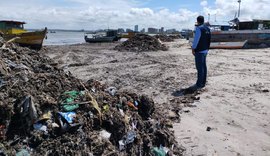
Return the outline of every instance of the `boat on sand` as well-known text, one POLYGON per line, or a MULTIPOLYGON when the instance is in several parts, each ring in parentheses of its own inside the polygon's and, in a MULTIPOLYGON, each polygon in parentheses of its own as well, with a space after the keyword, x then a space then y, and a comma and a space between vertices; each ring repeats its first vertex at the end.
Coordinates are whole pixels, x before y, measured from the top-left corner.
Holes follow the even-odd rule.
POLYGON ((18 45, 23 46, 38 50, 42 48, 43 41, 46 36, 47 32, 47 28, 45 26, 45 29, 36 31, 28 31, 24 29, 24 24, 26 24, 25 22, 15 21, 11 21, 3 20, 1 21, 0 22, 0 32, 3 34, 3 38, 8 41, 13 39, 15 43, 20 44, 18 45))

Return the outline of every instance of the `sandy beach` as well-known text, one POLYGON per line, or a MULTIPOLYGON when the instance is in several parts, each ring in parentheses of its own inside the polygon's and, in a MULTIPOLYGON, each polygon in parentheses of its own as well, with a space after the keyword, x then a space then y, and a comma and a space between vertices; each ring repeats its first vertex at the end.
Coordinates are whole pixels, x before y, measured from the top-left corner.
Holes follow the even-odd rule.
POLYGON ((169 51, 145 52, 120 52, 112 50, 118 43, 87 44, 56 46, 45 46, 41 52, 58 62, 62 68, 69 71, 78 78, 86 81, 90 79, 95 79, 107 84, 119 88, 128 89, 151 96, 157 104, 167 107, 166 111, 178 109, 182 121, 174 123, 175 136, 180 144, 185 147, 186 151, 184 155, 218 155, 222 156, 233 155, 256 155, 265 156, 270 155, 270 92, 270 48, 266 49, 230 50, 211 50, 207 58, 208 68, 208 82, 206 88, 198 95, 196 95, 196 100, 192 103, 185 105, 183 101, 183 97, 176 97, 172 95, 175 90, 187 87, 195 83, 196 79, 196 72, 194 64, 194 58, 187 40, 178 39, 173 42, 165 43, 170 47, 169 51))

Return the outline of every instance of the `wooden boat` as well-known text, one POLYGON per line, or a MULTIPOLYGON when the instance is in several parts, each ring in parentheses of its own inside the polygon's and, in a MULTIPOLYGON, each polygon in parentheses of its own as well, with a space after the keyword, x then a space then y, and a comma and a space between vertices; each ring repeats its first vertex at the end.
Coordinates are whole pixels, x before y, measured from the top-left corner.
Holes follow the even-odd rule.
POLYGON ((241 30, 223 31, 215 31, 211 32, 211 42, 243 42, 246 40, 247 40, 247 44, 252 45, 258 45, 263 44, 270 45, 270 30, 268 29, 265 30, 241 30))
POLYGON ((86 42, 93 43, 109 42, 118 41, 121 37, 118 36, 117 31, 113 30, 108 30, 108 31, 101 33, 91 34, 93 33, 85 33, 85 36, 84 37, 86 42), (89 36, 90 34, 90 38, 89 36))
MULTIPOLYGON (((239 47, 246 48, 251 48, 270 47, 270 20, 256 20, 250 21, 240 22, 238 18, 236 18, 228 22, 232 24, 230 25, 213 25, 209 26, 211 30, 211 43, 210 48, 236 49, 241 48, 239 47)), ((193 38, 189 40, 192 44, 193 38)))
POLYGON ((38 49, 38 50, 42 48, 43 41, 47 33, 47 28, 44 28, 46 29, 40 31, 36 31, 28 32, 28 31, 24 29, 24 24, 26 24, 25 22, 15 21, 0 21, 0 30, 3 34, 4 39, 6 40, 10 40, 11 39, 16 38, 14 42, 20 45, 21 46, 25 46, 34 49, 38 49))
POLYGON ((100 36, 95 36, 91 37, 85 36, 85 41, 89 43, 94 43, 109 42, 113 42, 114 41, 114 37, 100 36))
MULTIPOLYGON (((250 48, 254 48, 262 46, 260 45, 270 46, 270 29, 265 29, 267 30, 241 30, 221 31, 212 31, 211 34, 211 40, 210 49, 233 49, 250 48)), ((195 38, 189 38, 189 41, 192 46, 193 40, 195 38)))

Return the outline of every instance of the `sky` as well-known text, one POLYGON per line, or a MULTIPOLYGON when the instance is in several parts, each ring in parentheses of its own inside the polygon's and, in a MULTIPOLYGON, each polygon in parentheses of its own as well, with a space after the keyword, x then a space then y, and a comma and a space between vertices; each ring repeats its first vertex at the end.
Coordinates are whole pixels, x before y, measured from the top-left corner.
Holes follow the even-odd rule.
MULTIPOLYGON (((203 15, 207 22, 209 18, 211 24, 223 24, 234 18, 238 10, 239 3, 235 0, 26 0, 0 0, 0 20, 15 20, 24 21, 27 23, 24 27, 39 29, 46 27, 50 29, 83 29, 88 30, 126 28, 134 29, 134 25, 139 25, 139 29, 151 27, 158 28, 164 27, 166 29, 176 28, 178 30, 185 28, 193 29, 196 18, 199 15, 203 15)), ((244 20, 259 19, 270 19, 270 0, 241 0, 241 6, 240 19, 244 20)))

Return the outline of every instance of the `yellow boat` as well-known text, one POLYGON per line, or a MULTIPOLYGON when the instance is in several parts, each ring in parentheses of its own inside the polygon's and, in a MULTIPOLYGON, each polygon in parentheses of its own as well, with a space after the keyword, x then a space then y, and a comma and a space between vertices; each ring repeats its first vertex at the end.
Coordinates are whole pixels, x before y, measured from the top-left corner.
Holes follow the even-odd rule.
POLYGON ((11 21, 4 20, 0 21, 0 32, 2 32, 4 39, 8 41, 14 38, 16 38, 14 42, 19 44, 21 46, 25 46, 34 49, 41 49, 42 47, 43 41, 47 33, 47 29, 45 26, 45 29, 40 31, 38 31, 28 32, 28 31, 24 29, 24 24, 26 24, 25 22, 15 21, 11 21))

